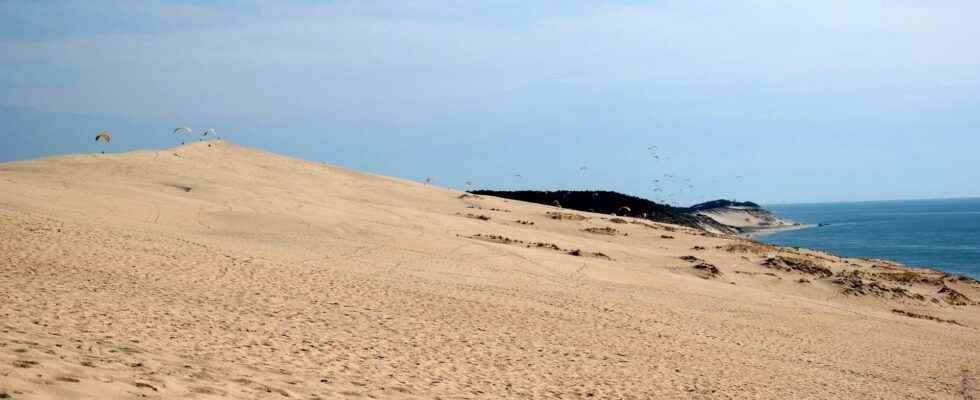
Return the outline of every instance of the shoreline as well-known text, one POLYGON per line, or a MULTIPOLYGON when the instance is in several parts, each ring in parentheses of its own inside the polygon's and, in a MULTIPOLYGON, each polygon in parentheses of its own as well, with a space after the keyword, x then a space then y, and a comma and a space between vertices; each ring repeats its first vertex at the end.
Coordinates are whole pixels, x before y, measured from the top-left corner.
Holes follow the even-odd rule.
POLYGON ((813 224, 798 224, 796 225, 782 226, 776 227, 754 228, 741 228, 742 232, 738 235, 748 238, 753 239, 770 235, 781 232, 814 228, 819 227, 819 225, 813 224))

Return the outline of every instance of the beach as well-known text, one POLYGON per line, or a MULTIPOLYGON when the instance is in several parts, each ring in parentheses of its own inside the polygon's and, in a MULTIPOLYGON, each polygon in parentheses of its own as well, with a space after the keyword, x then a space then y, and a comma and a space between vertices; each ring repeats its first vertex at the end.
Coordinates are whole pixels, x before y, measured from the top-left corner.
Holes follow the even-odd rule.
POLYGON ((295 159, 220 141, 206 141, 166 150, 65 156, 0 164, 0 393, 11 399, 205 399, 334 398, 425 399, 648 399, 825 399, 974 398, 980 373, 980 283, 972 279, 880 260, 845 258, 813 250, 776 247, 737 236, 713 234, 690 228, 468 194, 436 186, 295 159))
POLYGON ((809 224, 801 224, 796 224, 774 227, 748 228, 743 228, 743 235, 748 238, 759 239, 769 235, 781 232, 815 228, 819 225, 809 224))

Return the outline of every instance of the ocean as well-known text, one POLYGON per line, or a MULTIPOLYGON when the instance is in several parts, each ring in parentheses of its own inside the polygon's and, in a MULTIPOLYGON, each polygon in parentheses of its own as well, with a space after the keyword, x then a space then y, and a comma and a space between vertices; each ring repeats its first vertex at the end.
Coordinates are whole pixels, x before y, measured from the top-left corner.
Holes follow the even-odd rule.
POLYGON ((774 205, 764 206, 781 217, 805 224, 831 224, 826 226, 790 231, 784 231, 758 237, 762 241, 778 245, 803 247, 827 251, 841 256, 879 258, 900 262, 907 265, 933 268, 952 273, 968 275, 980 279, 980 199, 950 199, 942 200, 887 201, 843 203, 774 205))

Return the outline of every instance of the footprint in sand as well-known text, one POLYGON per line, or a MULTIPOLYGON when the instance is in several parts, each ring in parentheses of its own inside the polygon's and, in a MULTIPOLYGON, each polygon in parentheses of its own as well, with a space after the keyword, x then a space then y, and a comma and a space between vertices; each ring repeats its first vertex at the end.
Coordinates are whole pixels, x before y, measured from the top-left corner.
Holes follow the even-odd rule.
POLYGON ((215 388, 202 386, 203 387, 194 387, 190 389, 191 392, 197 394, 225 396, 227 395, 227 392, 223 390, 215 388))
POLYGON ((133 385, 138 388, 145 389, 149 389, 155 392, 159 391, 158 390, 157 388, 149 384, 141 382, 137 382, 133 383, 133 385))
POLYGON ((19 368, 31 368, 39 364, 35 361, 25 360, 16 360, 12 362, 12 366, 19 368))

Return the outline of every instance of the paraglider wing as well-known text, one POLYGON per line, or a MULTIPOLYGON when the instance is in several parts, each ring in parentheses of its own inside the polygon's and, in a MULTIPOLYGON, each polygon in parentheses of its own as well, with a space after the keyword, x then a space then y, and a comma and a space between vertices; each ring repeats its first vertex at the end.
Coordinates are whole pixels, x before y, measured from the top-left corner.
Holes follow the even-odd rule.
POLYGON ((215 131, 213 128, 209 128, 201 133, 201 136, 207 136, 210 134, 214 135, 215 131))
POLYGON ((108 132, 99 132, 95 137, 95 141, 103 141, 107 143, 111 142, 112 138, 111 134, 108 132))
POLYGON ((176 128, 173 132, 175 134, 181 133, 185 133, 188 134, 192 132, 192 129, 189 127, 178 127, 180 128, 176 128))

